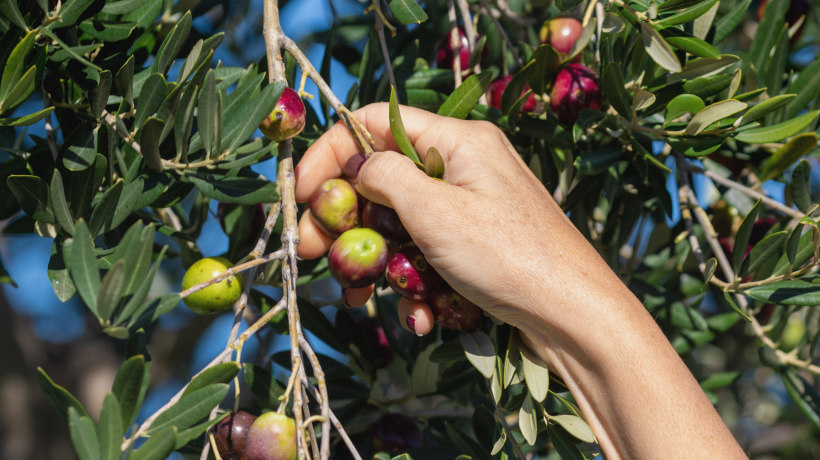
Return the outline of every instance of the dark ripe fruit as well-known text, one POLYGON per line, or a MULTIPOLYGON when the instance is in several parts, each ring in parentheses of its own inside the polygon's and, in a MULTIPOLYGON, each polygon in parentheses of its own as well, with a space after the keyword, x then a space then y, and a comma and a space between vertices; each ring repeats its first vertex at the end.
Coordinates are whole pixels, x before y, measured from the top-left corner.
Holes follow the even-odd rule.
POLYGON ((544 22, 539 32, 539 37, 542 44, 547 43, 553 47, 558 53, 561 58, 565 58, 571 51, 583 30, 581 22, 574 18, 568 17, 559 17, 544 22))
POLYGON ((465 298, 449 286, 444 285, 428 302, 438 325, 442 327, 455 330, 468 331, 472 330, 479 326, 484 317, 483 312, 480 308, 465 298))
MULTIPOLYGON (((443 69, 453 69, 454 49, 451 39, 451 33, 449 30, 439 44, 436 56, 436 63, 438 68, 443 69)), ((465 31, 462 27, 458 27, 460 67, 463 75, 469 75, 469 70, 470 52, 468 39, 465 31)), ((487 53, 486 44, 481 52, 482 62, 487 53)), ((475 43, 479 42, 481 36, 477 36, 475 43)))
MULTIPOLYGON (((513 76, 510 75, 497 78, 491 83, 488 89, 489 98, 489 102, 492 107, 501 110, 503 92, 513 78, 513 76)), ((521 112, 526 113, 533 112, 536 107, 536 101, 533 93, 530 94, 526 101, 522 107, 521 112)), ((529 85, 525 84, 519 97, 523 95, 529 89, 529 85)))
POLYGON ((370 228, 354 228, 343 233, 332 245, 328 254, 328 260, 330 272, 343 288, 361 288, 374 283, 384 271, 387 264, 388 255, 386 242, 380 234, 370 228))
POLYGON ((574 124, 578 117, 581 110, 585 108, 596 109, 601 109, 601 92, 599 78, 593 71, 578 63, 571 63, 563 69, 557 75, 550 95, 552 107, 559 120, 568 125, 574 124))
POLYGON ((372 432, 372 438, 374 446, 377 451, 396 452, 403 452, 415 448, 421 447, 421 433, 417 425, 410 417, 400 414, 386 414, 379 419, 373 427, 372 432))
MULTIPOLYGON (((185 297, 183 301, 190 309, 199 314, 207 314, 219 312, 229 309, 240 297, 243 287, 243 280, 241 275, 233 275, 217 283, 208 286, 185 297)), ((190 266, 183 277, 181 288, 183 291, 191 287, 208 280, 224 272, 233 265, 230 261, 222 257, 210 257, 201 259, 190 266)))
POLYGON ((384 329, 377 318, 363 317, 357 321, 372 352, 373 358, 373 364, 376 369, 384 368, 391 363, 394 357, 394 352, 388 340, 384 329))
POLYGON ((385 274, 387 282, 396 293, 406 298, 416 300, 425 300, 435 292, 442 283, 442 279, 434 269, 428 264, 421 251, 416 246, 410 246, 395 253, 389 260, 385 274))
POLYGON ((290 87, 286 87, 280 97, 273 110, 269 115, 258 127, 266 137, 278 142, 291 138, 301 132, 305 125, 306 115, 305 107, 298 93, 290 87))
POLYGON ((273 412, 268 412, 258 417, 248 432, 246 446, 246 456, 248 460, 293 460, 297 458, 297 452, 296 426, 293 419, 284 415, 273 412))
POLYGON ((358 204, 357 193, 350 183, 343 179, 331 179, 326 181, 314 191, 309 200, 311 215, 317 225, 327 234, 332 237, 336 237, 357 226, 358 212, 358 204))
POLYGON ((239 412, 230 414, 217 424, 214 430, 214 434, 218 451, 223 460, 246 460, 245 452, 246 442, 250 428, 256 419, 256 417, 245 411, 237 411, 239 412))
POLYGON ((411 239, 409 234, 403 225, 397 214, 392 208, 368 201, 363 208, 361 220, 364 227, 370 228, 376 231, 383 236, 389 245, 396 246, 409 242, 411 239))
POLYGON ((359 171, 367 158, 363 153, 359 153, 349 158, 344 167, 343 172, 346 178, 352 179, 356 179, 359 171))

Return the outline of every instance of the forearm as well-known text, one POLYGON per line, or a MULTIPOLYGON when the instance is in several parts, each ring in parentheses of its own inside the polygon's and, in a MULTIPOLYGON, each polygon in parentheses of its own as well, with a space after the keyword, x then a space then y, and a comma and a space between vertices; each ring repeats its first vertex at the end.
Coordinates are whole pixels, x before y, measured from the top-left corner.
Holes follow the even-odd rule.
POLYGON ((573 318, 585 328, 559 332, 546 326, 540 330, 533 328, 523 333, 525 344, 551 364, 551 370, 562 376, 594 431, 601 447, 608 459, 697 458, 746 458, 744 454, 692 375, 639 301, 624 288, 626 292, 606 299, 590 294, 587 300, 596 303, 588 308, 576 304, 579 314, 573 318))

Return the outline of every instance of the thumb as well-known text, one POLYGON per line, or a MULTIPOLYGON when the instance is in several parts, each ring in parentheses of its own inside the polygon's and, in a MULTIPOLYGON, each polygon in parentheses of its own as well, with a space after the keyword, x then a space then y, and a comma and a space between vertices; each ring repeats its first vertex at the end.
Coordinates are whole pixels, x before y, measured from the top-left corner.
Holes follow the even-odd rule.
POLYGON ((436 180, 428 176, 417 167, 408 157, 393 151, 386 151, 372 153, 360 168, 357 177, 357 190, 367 199, 395 209, 399 214, 410 213, 415 209, 423 208, 424 203, 431 199, 448 188, 455 188, 442 181, 436 180))

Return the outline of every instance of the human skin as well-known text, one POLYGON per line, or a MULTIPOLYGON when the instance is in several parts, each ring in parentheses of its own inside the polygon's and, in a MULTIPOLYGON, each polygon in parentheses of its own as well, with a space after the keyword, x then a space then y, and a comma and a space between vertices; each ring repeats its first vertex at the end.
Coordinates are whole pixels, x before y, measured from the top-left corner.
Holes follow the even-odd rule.
MULTIPOLYGON (((697 383, 648 312, 574 226, 522 160, 501 131, 489 122, 455 120, 404 106, 400 109, 405 128, 417 151, 425 152, 433 145, 439 150, 447 166, 443 181, 432 180, 400 153, 390 132, 387 104, 373 104, 354 112, 374 137, 374 153, 360 168, 355 187, 367 199, 394 208, 419 248, 448 284, 490 314, 519 329, 524 343, 560 375, 573 393, 607 459, 747 458, 697 383)), ((304 202, 325 179, 340 176, 348 159, 359 152, 356 144, 344 126, 338 123, 308 149, 296 169, 296 199, 304 202)), ((297 253, 306 259, 321 256, 330 247, 309 217, 300 220, 301 240, 297 253)), ((399 302, 399 318, 412 317, 416 334, 427 334, 435 322, 425 302, 404 300, 399 302)), ((354 306, 364 303, 372 287, 345 293, 346 304, 354 306)))

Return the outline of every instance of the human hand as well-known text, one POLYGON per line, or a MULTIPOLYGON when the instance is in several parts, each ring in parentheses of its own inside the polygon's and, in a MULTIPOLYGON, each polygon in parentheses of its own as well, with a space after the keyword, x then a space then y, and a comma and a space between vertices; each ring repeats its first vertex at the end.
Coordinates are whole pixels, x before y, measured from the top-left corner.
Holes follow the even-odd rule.
MULTIPOLYGON (((444 182, 427 177, 407 158, 395 152, 398 148, 390 131, 387 104, 373 104, 353 113, 374 136, 376 152, 360 168, 355 187, 367 199, 394 208, 415 242, 430 263, 452 287, 494 316, 525 331, 533 324, 533 317, 544 318, 544 299, 557 299, 550 306, 557 311, 577 306, 577 295, 591 295, 590 290, 580 285, 590 283, 585 275, 597 276, 604 285, 612 283, 622 286, 597 254, 570 222, 540 182, 531 172, 499 129, 488 122, 456 120, 409 107, 401 107, 404 124, 411 141, 422 155, 433 145, 439 150, 446 164, 444 182)), ((310 147, 296 168, 296 199, 303 203, 324 180, 341 176, 347 161, 360 151, 343 124, 337 124, 310 147)), ((300 257, 315 258, 326 252, 333 241, 318 229, 306 210, 300 222, 301 241, 298 250, 300 257)), ((429 308, 423 302, 401 299, 399 306, 399 318, 410 318, 415 334, 426 334, 433 328, 434 320, 429 308)), ((345 292, 345 302, 352 306, 364 304, 373 287, 345 292)))

